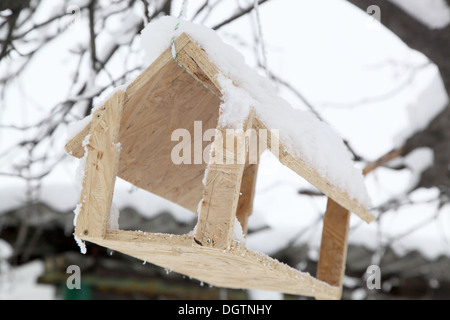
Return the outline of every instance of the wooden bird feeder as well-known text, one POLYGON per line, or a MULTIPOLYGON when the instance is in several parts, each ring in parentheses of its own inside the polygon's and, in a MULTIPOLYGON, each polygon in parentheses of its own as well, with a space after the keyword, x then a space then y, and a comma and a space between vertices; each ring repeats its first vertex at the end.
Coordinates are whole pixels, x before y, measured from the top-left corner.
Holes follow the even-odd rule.
MULTIPOLYGON (((88 151, 81 197, 82 206, 76 223, 75 234, 80 239, 106 247, 219 287, 269 290, 324 299, 340 299, 345 266, 350 211, 355 213, 368 223, 375 219, 368 210, 307 166, 303 160, 288 153, 280 142, 279 161, 307 180, 329 197, 325 219, 317 278, 297 270, 259 253, 247 249, 232 239, 234 222, 237 217, 246 233, 248 218, 252 212, 257 170, 257 164, 223 164, 175 165, 171 160, 171 135, 174 130, 180 128, 192 128, 194 121, 202 121, 204 130, 217 127, 222 93, 216 79, 219 70, 208 60, 206 53, 185 33, 176 40, 179 61, 185 69, 175 63, 169 48, 129 86, 125 92, 119 91, 94 113, 91 123, 66 145, 67 152, 80 159, 88 151), (200 201, 202 201, 195 235, 174 235, 112 230, 107 229, 116 176, 152 193, 158 195, 194 212, 198 210, 200 201), (208 166, 206 184, 202 181, 208 166), (88 144, 83 146, 83 142, 89 134, 88 144)), ((246 123, 246 128, 262 129, 267 126, 252 113, 246 123)))

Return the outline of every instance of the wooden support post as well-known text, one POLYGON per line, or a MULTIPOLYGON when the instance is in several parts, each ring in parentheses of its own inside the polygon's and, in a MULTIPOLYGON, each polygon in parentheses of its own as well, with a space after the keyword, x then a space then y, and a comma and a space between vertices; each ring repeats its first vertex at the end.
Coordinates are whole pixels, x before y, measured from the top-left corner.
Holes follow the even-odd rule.
POLYGON ((243 175, 241 187, 240 192, 240 196, 237 209, 236 216, 242 227, 244 234, 247 234, 248 228, 248 220, 251 215, 253 211, 253 204, 255 193, 257 173, 259 164, 249 164, 245 169, 243 175))
POLYGON ((118 91, 103 107, 99 109, 93 114, 93 119, 90 128, 88 145, 86 147, 88 152, 85 167, 85 172, 81 197, 81 210, 77 218, 75 231, 75 235, 81 239, 104 238, 107 230, 107 224, 110 212, 115 182, 118 168, 120 148, 118 141, 120 124, 125 97, 124 92, 118 91))
POLYGON ((339 300, 342 295, 343 280, 345 272, 345 266, 347 254, 348 240, 350 217, 350 212, 329 198, 325 215, 323 229, 321 246, 317 272, 317 279, 325 282, 333 286, 340 288, 339 300))
MULTIPOLYGON (((201 208, 198 220, 197 231, 194 240, 197 245, 224 250, 229 248, 231 245, 237 208, 240 194, 242 179, 248 155, 248 141, 245 136, 245 131, 241 132, 234 130, 230 132, 225 128, 220 128, 217 131, 209 165, 206 176, 206 180, 201 208)), ((246 130, 252 127, 254 116, 254 111, 252 111, 244 128, 246 130)))
POLYGON ((233 233, 234 223, 239 196, 240 188, 244 165, 211 164, 209 168, 205 186, 205 190, 198 222, 195 241, 198 245, 221 249, 227 249, 231 244, 233 233))

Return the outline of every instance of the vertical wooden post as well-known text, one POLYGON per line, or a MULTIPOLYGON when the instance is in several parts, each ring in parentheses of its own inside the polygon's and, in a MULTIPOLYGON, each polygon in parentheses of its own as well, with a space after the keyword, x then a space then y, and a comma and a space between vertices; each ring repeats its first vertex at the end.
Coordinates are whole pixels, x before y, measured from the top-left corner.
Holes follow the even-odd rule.
POLYGON ((249 164, 245 169, 243 175, 240 192, 240 196, 237 208, 236 216, 242 227, 244 234, 247 234, 248 228, 248 220, 251 215, 253 211, 253 204, 255 193, 257 173, 258 171, 258 164, 249 164))
POLYGON ((125 97, 125 93, 119 91, 101 108, 94 113, 91 125, 88 144, 86 147, 88 152, 86 160, 83 184, 81 195, 81 208, 76 221, 75 235, 81 239, 98 238, 104 238, 107 230, 107 226, 112 200, 119 160, 120 146, 118 142, 120 124, 125 97))
POLYGON ((203 200, 198 222, 195 242, 200 245, 220 249, 227 249, 231 244, 233 233, 234 223, 239 196, 240 188, 244 165, 232 165, 228 164, 220 165, 214 164, 209 167, 203 200))
POLYGON ((345 267, 347 254, 348 238, 350 218, 350 212, 329 198, 325 215, 323 229, 321 246, 317 272, 317 278, 333 286, 339 287, 341 291, 339 299, 342 295, 343 280, 345 272, 345 267))
MULTIPOLYGON (((207 173, 202 203, 197 226, 197 230, 194 240, 197 245, 224 250, 230 247, 232 239, 243 174, 245 169, 248 152, 247 148, 248 142, 243 131, 239 132, 227 133, 226 128, 218 129, 221 134, 216 136, 207 173)), ((252 127, 254 113, 253 110, 244 128, 246 130, 252 127)))

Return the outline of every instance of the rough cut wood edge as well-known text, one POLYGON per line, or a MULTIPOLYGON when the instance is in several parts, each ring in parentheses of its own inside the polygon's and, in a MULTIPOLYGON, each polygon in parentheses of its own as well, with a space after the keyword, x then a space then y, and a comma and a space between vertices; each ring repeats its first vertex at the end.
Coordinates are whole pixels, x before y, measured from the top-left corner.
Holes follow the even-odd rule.
POLYGON ((244 170, 240 191, 240 197, 238 203, 236 214, 236 217, 240 223, 244 234, 247 234, 248 230, 248 218, 252 215, 253 211, 253 206, 255 194, 257 175, 259 164, 249 164, 244 170))
POLYGON ((187 72, 220 98, 222 96, 221 87, 217 80, 218 69, 210 61, 205 51, 198 46, 195 41, 191 39, 188 35, 182 34, 180 37, 183 42, 187 42, 183 49, 178 55, 179 61, 184 67, 187 72))
POLYGON ((87 235, 94 238, 100 237, 104 237, 107 229, 107 224, 110 212, 119 159, 120 148, 117 144, 125 94, 120 90, 101 108, 94 113, 92 124, 90 128, 90 138, 87 146, 88 152, 86 161, 84 178, 81 194, 81 209, 78 215, 76 223, 75 235, 80 238, 87 235))
POLYGON ((340 288, 340 296, 342 296, 343 280, 345 272, 345 268, 347 255, 349 229, 350 223, 350 212, 331 199, 328 199, 327 209, 324 217, 321 247, 320 250, 320 256, 317 269, 317 278, 333 286, 340 288))
MULTIPOLYGON (((324 223, 320 253, 317 271, 317 278, 331 285, 341 288, 341 295, 342 297, 343 282, 345 271, 345 265, 347 257, 348 243, 348 236, 350 225, 350 212, 329 198, 326 212, 324 218, 324 223)), ((402 150, 394 150, 387 155, 376 161, 367 165, 363 171, 363 176, 367 175, 378 167, 393 159, 401 155, 402 150)))
MULTIPOLYGON (((280 148, 279 153, 279 161, 286 166, 301 176, 330 198, 331 198, 348 210, 358 215, 363 220, 368 223, 375 221, 375 216, 364 206, 337 187, 332 184, 309 166, 302 159, 287 152, 286 149, 280 141, 277 142, 280 148)), ((256 117, 254 121, 254 126, 257 131, 263 129, 268 130, 264 123, 256 117)), ((272 143, 270 135, 268 135, 268 148, 269 150, 272 143)))
POLYGON ((85 151, 83 147, 82 148, 82 144, 85 138, 89 133, 91 128, 91 122, 89 122, 89 124, 72 139, 68 141, 65 147, 66 152, 72 156, 78 158, 82 158, 84 155, 85 151))
MULTIPOLYGON (((218 73, 217 68, 211 63, 203 50, 185 33, 184 33, 175 40, 175 45, 179 54, 179 61, 185 68, 186 72, 215 94, 221 96, 220 86, 215 78, 218 73)), ((131 98, 146 85, 153 75, 160 71, 163 66, 174 60, 169 47, 165 52, 160 55, 147 69, 130 84, 126 90, 125 108, 131 98)), ((82 143, 85 137, 89 134, 91 122, 85 128, 66 144, 65 148, 67 153, 78 158, 82 158, 84 154, 84 149, 82 143)))
POLYGON ((242 179, 248 155, 248 148, 249 142, 245 135, 245 131, 252 127, 255 112, 252 110, 242 131, 232 136, 233 140, 233 146, 228 146, 227 128, 217 128, 223 137, 216 136, 212 149, 210 162, 207 170, 203 198, 199 215, 196 234, 194 239, 196 245, 219 249, 226 249, 231 245, 237 208, 240 194, 242 179), (244 153, 239 160, 240 152, 244 149, 244 153), (221 163, 216 163, 215 159, 221 161, 221 163), (232 163, 226 163, 231 159, 232 163))
POLYGON ((337 299, 339 295, 339 288, 327 284, 318 280, 306 273, 301 272, 265 255, 247 249, 241 246, 236 242, 232 243, 229 250, 220 250, 197 246, 193 245, 193 237, 186 235, 153 234, 141 232, 123 231, 108 231, 104 239, 93 239, 89 237, 82 237, 82 240, 93 242, 101 246, 126 254, 144 261, 218 287, 240 289, 268 290, 290 294, 331 299, 337 299))

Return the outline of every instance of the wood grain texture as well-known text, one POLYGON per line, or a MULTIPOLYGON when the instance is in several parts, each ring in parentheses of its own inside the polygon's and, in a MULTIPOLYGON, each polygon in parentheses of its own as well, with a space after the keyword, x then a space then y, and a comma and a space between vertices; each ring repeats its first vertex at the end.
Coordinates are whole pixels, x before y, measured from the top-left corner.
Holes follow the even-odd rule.
POLYGON ((82 158, 84 155, 85 151, 83 147, 82 148, 82 144, 85 138, 90 132, 91 127, 91 123, 89 123, 86 127, 71 140, 67 142, 66 147, 65 145, 66 152, 74 157, 78 158, 82 158))
POLYGON ((76 222, 75 235, 80 238, 88 235, 93 238, 100 238, 104 237, 107 229, 107 222, 109 217, 119 159, 120 149, 117 144, 118 142, 119 130, 125 96, 123 92, 119 91, 101 108, 94 113, 93 119, 90 128, 90 138, 87 146, 88 152, 85 168, 85 172, 80 202, 82 206, 76 222))
MULTIPOLYGON (((188 73, 198 81, 210 90, 216 95, 220 97, 222 96, 221 87, 217 80, 218 69, 211 63, 204 50, 199 47, 196 43, 185 34, 181 36, 182 45, 185 41, 183 38, 188 39, 180 54, 178 56, 179 61, 185 68, 188 73)), ((179 48, 176 41, 177 51, 179 51, 179 48)))
MULTIPOLYGON (((350 212, 331 199, 329 197, 326 212, 324 218, 324 222, 319 260, 317 270, 317 278, 331 285, 341 288, 341 294, 342 296, 343 281, 345 273, 345 266, 347 258, 348 241, 348 237, 350 225, 350 212)), ((401 155, 402 150, 394 150, 375 162, 368 164, 363 171, 363 175, 365 176, 384 164, 401 155)))
POLYGON ((248 228, 248 218, 252 215, 253 211, 253 205, 255 193, 258 169, 259 165, 257 164, 247 164, 243 174, 240 191, 240 197, 238 203, 236 214, 236 217, 240 223, 243 230, 244 234, 247 234, 248 228))
POLYGON ((244 127, 243 131, 231 131, 234 133, 228 133, 227 128, 221 128, 217 129, 223 134, 216 136, 212 151, 212 157, 208 168, 204 190, 195 238, 195 243, 201 246, 220 249, 226 249, 231 245, 237 208, 240 195, 242 177, 246 166, 246 162, 248 151, 248 141, 245 136, 244 131, 253 126, 254 111, 252 111, 244 127))
POLYGON ((197 228, 197 232, 195 238, 196 243, 203 246, 220 249, 226 249, 230 246, 232 239, 237 205, 239 198, 240 187, 244 165, 214 164, 209 167, 197 228))
POLYGON ((339 300, 342 294, 343 280, 345 272, 345 266, 347 257, 348 239, 350 220, 350 212, 331 199, 328 199, 327 209, 324 218, 324 222, 319 260, 317 270, 317 278, 333 286, 340 288, 341 292, 338 298, 339 300))
MULTIPOLYGON (((334 200, 342 206, 352 212, 356 214, 363 220, 368 223, 374 222, 375 217, 367 208, 356 200, 352 198, 346 193, 323 177, 310 166, 306 164, 304 160, 287 152, 286 149, 280 141, 278 141, 279 149, 279 158, 280 162, 301 176, 330 198, 334 200)), ((256 130, 264 129, 268 130, 264 123, 257 118, 255 118, 254 125, 256 130)), ((270 149, 273 142, 271 140, 272 138, 269 134, 268 141, 268 148, 270 149)))
POLYGON ((142 232, 116 231, 108 231, 104 239, 97 239, 83 238, 83 240, 92 241, 97 244, 173 271, 218 287, 242 289, 268 290, 303 296, 322 297, 335 300, 339 295, 339 289, 318 280, 308 274, 300 272, 265 255, 247 249, 234 242, 230 245, 230 250, 220 250, 192 245, 193 241, 192 237, 185 235, 146 234, 142 232))

